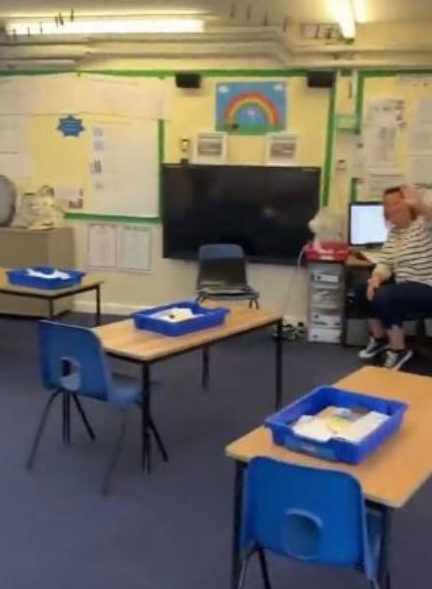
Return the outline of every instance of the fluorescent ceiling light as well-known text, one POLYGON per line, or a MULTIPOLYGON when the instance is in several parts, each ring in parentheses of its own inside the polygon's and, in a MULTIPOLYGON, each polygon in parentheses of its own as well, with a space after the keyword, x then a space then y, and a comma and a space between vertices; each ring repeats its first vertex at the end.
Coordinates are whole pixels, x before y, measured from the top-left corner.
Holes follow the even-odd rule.
POLYGON ((352 0, 353 8, 354 12, 355 20, 358 23, 366 23, 368 19, 367 20, 366 0, 352 0))
POLYGON ((354 8, 352 0, 327 0, 328 6, 333 18, 339 25, 343 36, 347 39, 353 39, 355 36, 356 28, 355 21, 354 8))
POLYGON ((18 21, 7 22, 6 28, 8 35, 65 35, 120 34, 161 33, 198 33, 204 31, 204 20, 197 18, 153 18, 127 19, 109 18, 89 19, 77 17, 75 21, 65 20, 63 25, 51 20, 25 19, 18 21))

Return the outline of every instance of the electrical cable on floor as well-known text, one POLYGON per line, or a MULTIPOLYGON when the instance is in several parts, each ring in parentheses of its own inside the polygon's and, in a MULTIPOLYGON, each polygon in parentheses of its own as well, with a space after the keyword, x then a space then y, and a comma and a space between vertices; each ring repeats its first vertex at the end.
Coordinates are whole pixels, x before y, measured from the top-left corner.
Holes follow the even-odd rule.
MULTIPOLYGON (((295 324, 288 321, 283 320, 282 329, 282 339, 289 341, 293 341, 305 338, 306 334, 306 326, 302 321, 295 324)), ((290 288, 295 281, 296 276, 300 269, 306 246, 305 244, 301 249, 297 258, 296 265, 294 269, 294 275, 290 277, 289 285, 286 297, 283 303, 283 313, 285 312, 291 302, 294 291, 294 288, 290 288)), ((276 337, 276 332, 273 333, 274 337, 276 337)))

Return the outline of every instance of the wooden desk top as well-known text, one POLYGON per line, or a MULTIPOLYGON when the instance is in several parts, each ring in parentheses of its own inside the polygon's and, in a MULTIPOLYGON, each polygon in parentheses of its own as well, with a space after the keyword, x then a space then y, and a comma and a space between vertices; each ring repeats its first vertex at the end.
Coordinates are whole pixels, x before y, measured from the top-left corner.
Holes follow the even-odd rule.
POLYGON ((197 348, 231 336, 276 323, 283 318, 277 313, 254 309, 250 309, 244 306, 240 307, 232 307, 223 325, 199 331, 182 336, 172 337, 162 335, 148 331, 136 329, 131 319, 125 320, 95 328, 95 332, 99 337, 105 350, 109 353, 126 358, 142 361, 151 361, 197 348))
POLYGON ((268 428, 261 427, 230 444, 226 449, 227 456, 246 463, 256 456, 266 456, 292 463, 316 466, 323 468, 331 468, 350 473, 358 479, 367 498, 376 502, 395 508, 402 507, 428 479, 432 473, 432 378, 419 376, 380 368, 366 367, 355 372, 335 384, 339 387, 359 392, 375 394, 387 398, 392 398, 407 402, 409 406, 401 429, 359 465, 352 466, 340 463, 332 463, 289 451, 272 443, 268 428))
POLYGON ((351 252, 347 259, 345 263, 346 266, 353 267, 359 267, 368 269, 372 269, 374 266, 374 264, 368 260, 364 258, 357 256, 353 253, 351 252))
POLYGON ((0 268, 0 292, 3 293, 18 294, 36 296, 48 299, 57 297, 61 295, 75 294, 80 292, 89 288, 95 287, 103 283, 103 280, 97 278, 91 274, 86 274, 79 285, 64 289, 46 289, 30 288, 9 284, 6 274, 6 268, 0 268))

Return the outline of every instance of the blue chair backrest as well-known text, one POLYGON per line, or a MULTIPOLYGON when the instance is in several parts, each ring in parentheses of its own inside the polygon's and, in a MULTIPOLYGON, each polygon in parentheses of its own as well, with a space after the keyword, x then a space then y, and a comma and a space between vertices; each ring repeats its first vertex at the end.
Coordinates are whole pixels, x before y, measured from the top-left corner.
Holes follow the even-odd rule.
POLYGON ((198 256, 200 260, 207 259, 244 258, 244 252, 242 247, 238 245, 234 244, 209 244, 200 246, 198 256))
POLYGON ((197 289, 210 285, 219 286, 247 286, 247 279, 246 260, 242 247, 234 244, 210 244, 199 247, 199 266, 197 278, 197 289))
POLYGON ((39 321, 39 332, 40 358, 43 385, 49 390, 60 389, 100 399, 107 400, 110 396, 112 384, 111 377, 107 365, 106 358, 98 338, 90 329, 48 321, 39 321))
POLYGON ((359 483, 351 476, 345 473, 290 464, 260 457, 252 460, 247 471, 247 481, 242 536, 243 546, 253 542, 278 554, 310 562, 351 567, 360 567, 370 578, 373 573, 373 566, 367 538, 364 501, 359 483))

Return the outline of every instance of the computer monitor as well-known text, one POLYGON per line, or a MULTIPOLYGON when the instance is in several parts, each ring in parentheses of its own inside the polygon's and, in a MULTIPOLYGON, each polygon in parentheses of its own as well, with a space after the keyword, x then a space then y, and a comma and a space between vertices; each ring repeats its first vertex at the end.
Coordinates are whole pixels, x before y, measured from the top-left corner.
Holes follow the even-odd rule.
POLYGON ((383 244, 387 237, 388 229, 384 216, 383 202, 357 202, 355 203, 350 203, 349 210, 349 245, 357 247, 377 246, 383 244))

